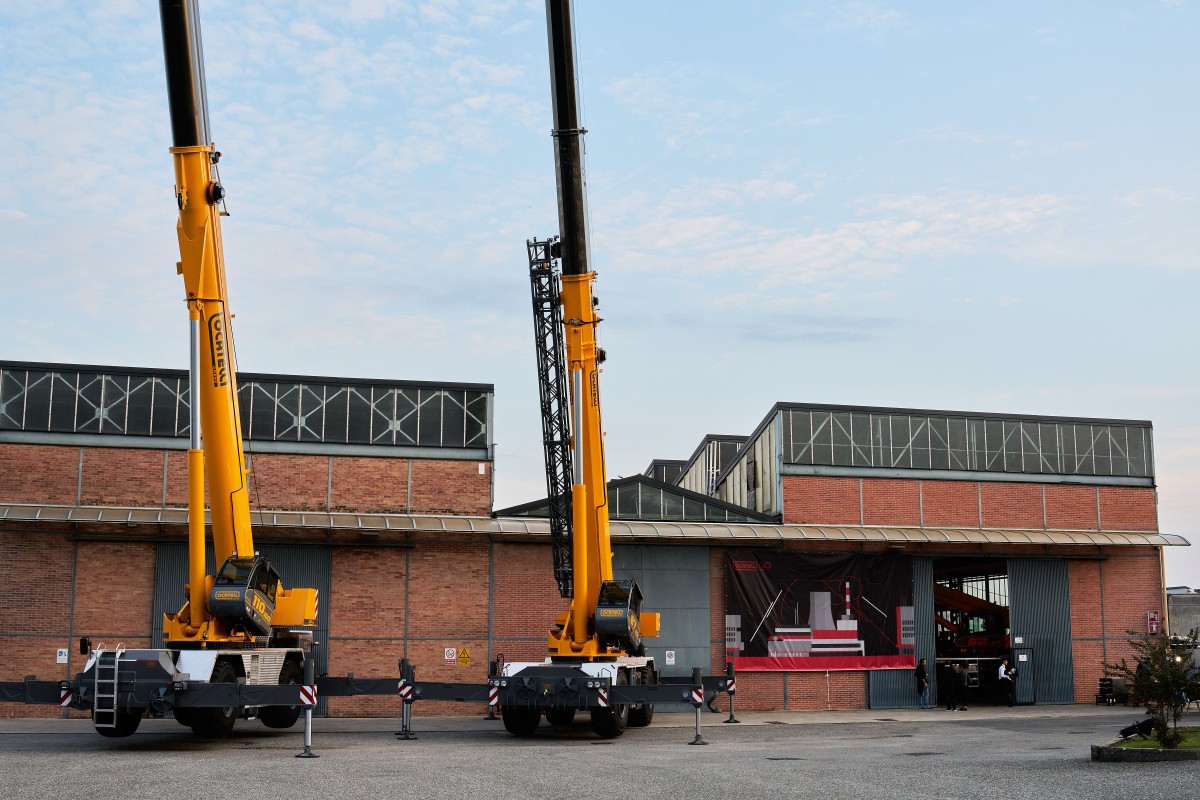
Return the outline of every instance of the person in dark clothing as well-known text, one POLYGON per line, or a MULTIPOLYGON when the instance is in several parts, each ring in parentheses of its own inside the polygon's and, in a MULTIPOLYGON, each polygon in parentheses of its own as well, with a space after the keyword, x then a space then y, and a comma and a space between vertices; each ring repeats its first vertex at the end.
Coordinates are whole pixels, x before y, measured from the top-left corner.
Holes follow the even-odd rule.
POLYGON ((959 706, 957 710, 964 711, 968 710, 965 704, 969 682, 969 666, 967 662, 962 662, 961 665, 956 665, 957 670, 957 689, 959 706))
POLYGON ((998 679, 999 695, 1006 700, 1008 707, 1013 706, 1014 696, 1014 686, 1013 679, 1015 672, 1010 669, 1008 658, 1004 657, 1001 661, 998 671, 998 679))
POLYGON ((915 670, 916 687, 919 700, 919 708, 925 710, 931 708, 929 701, 929 682, 927 670, 927 659, 921 658, 915 670))
POLYGON ((947 702, 947 710, 952 711, 956 709, 958 701, 960 669, 958 663, 954 663, 949 665, 944 665, 943 670, 943 678, 942 682, 945 687, 947 702))

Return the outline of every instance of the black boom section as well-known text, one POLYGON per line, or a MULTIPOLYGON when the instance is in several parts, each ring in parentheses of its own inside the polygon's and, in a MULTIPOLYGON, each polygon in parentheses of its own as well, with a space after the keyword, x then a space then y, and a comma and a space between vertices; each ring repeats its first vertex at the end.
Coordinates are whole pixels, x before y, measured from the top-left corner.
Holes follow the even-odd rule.
POLYGON ((570 445, 569 408, 567 402, 567 376, 558 267, 555 251, 559 241, 555 237, 545 241, 527 240, 535 332, 535 344, 545 460, 554 574, 562 597, 573 597, 572 523, 571 496, 572 453, 570 445))

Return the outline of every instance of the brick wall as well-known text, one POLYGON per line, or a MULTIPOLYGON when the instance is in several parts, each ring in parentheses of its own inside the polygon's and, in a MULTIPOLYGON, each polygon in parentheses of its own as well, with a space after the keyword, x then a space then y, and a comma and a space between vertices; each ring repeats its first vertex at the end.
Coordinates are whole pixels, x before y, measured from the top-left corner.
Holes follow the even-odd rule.
POLYGON ((860 525, 862 516, 860 481, 856 478, 783 476, 783 522, 789 524, 829 524, 860 525))
POLYGON ((78 491, 80 448, 0 443, 0 501, 19 503, 71 504, 76 502, 78 491))
POLYGON ((978 483, 965 481, 943 481, 929 480, 920 482, 922 497, 923 523, 926 527, 979 527, 980 517, 978 483))
POLYGON ((919 526, 921 522, 921 506, 920 484, 911 480, 895 479, 871 479, 862 481, 863 524, 868 525, 897 526, 919 526))
POLYGON ((1157 495, 1153 487, 1080 486, 1059 484, 829 477, 788 475, 783 477, 784 522, 789 524, 954 527, 977 527, 1007 529, 1122 530, 1157 531, 1157 495))
MULTIPOLYGON (((491 509, 490 463, 477 461, 257 453, 247 454, 249 500, 252 509, 304 511, 346 511, 366 513, 405 513, 487 515, 491 509)), ((72 504, 179 508, 187 505, 187 456, 185 451, 169 450, 0 444, 0 502, 63 505, 72 504)))
POLYGON ((1163 613, 1161 588, 1160 551, 1115 547, 1104 561, 1070 561, 1069 570, 1075 700, 1080 703, 1094 702, 1098 681, 1104 674, 1104 663, 1133 658, 1128 631, 1146 632, 1148 610, 1163 613))

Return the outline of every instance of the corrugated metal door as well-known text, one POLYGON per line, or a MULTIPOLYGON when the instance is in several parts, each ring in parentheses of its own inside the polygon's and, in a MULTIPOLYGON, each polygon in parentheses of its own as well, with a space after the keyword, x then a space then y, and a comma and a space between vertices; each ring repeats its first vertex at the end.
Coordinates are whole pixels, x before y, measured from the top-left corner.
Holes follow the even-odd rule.
POLYGON ((1008 559, 1010 599, 1010 630, 1018 676, 1015 688, 1015 700, 1019 703, 1064 704, 1074 703, 1073 668, 1068 570, 1066 560, 1034 559, 1008 559))
MULTIPOLYGON (((317 588, 319 601, 318 626, 314 634, 317 645, 313 650, 316 675, 324 674, 327 669, 328 614, 330 595, 330 550, 326 546, 306 545, 268 544, 259 548, 284 579, 285 585, 317 588)), ((184 599, 183 588, 188 580, 187 547, 185 543, 159 543, 157 550, 155 584, 155 594, 153 602, 153 640, 156 647, 163 647, 162 630, 162 613, 178 611, 184 599)), ((314 713, 324 715, 326 706, 324 698, 320 698, 314 713)), ((214 569, 211 544, 207 549, 208 570, 214 569)))
MULTIPOLYGON (((636 580, 644 595, 644 609, 661 613, 661 630, 658 639, 647 640, 647 654, 654 657, 656 665, 663 675, 689 675, 693 667, 700 667, 707 675, 711 670, 710 573, 709 548, 702 546, 669 546, 619 545, 614 547, 614 578, 636 580), (674 653, 675 665, 667 665, 666 654, 669 649, 674 653)), ((682 704, 659 704, 660 710, 691 710, 690 706, 682 704)))
MULTIPOLYGON (((927 658, 927 672, 930 682, 930 700, 935 706, 937 696, 935 646, 936 637, 933 594, 933 574, 932 559, 925 557, 914 557, 913 562, 913 581, 914 627, 917 659, 927 658)), ((888 670, 868 670, 869 705, 871 709, 917 707, 919 699, 916 688, 915 672, 911 669, 888 670)))

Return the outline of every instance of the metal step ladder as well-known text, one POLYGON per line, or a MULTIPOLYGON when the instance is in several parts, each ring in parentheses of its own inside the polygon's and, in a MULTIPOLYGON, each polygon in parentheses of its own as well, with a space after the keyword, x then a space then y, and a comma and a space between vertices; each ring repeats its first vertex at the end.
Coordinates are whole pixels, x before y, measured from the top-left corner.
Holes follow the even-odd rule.
POLYGON ((117 724, 117 699, 120 658, 125 649, 122 644, 111 650, 103 651, 98 655, 94 670, 94 688, 93 723, 95 728, 115 728, 117 724))

